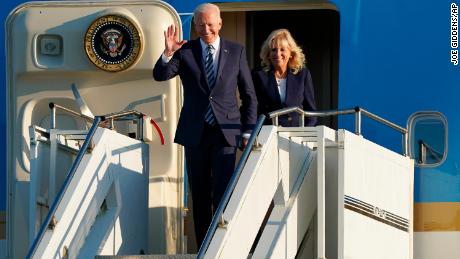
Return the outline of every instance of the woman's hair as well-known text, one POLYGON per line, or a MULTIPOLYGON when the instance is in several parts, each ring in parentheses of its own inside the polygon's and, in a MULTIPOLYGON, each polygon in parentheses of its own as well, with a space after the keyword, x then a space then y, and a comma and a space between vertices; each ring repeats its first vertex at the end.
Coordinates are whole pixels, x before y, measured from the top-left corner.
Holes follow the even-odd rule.
POLYGON ((270 50, 274 44, 278 43, 279 44, 283 42, 286 43, 291 52, 291 56, 288 62, 288 66, 294 74, 297 74, 300 70, 304 68, 306 61, 305 56, 301 48, 297 44, 290 33, 287 29, 279 29, 271 32, 270 34, 264 42, 261 49, 260 55, 261 61, 261 65, 264 71, 268 72, 272 64, 271 63, 269 58, 270 50))

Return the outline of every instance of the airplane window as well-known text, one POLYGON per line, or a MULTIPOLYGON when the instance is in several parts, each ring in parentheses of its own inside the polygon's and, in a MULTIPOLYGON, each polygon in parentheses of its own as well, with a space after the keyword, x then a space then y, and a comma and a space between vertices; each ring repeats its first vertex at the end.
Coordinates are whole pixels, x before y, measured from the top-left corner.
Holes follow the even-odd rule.
POLYGON ((409 139, 409 154, 414 160, 415 164, 421 167, 434 167, 443 163, 447 156, 447 120, 444 115, 438 112, 418 112, 410 116, 408 121, 409 139))

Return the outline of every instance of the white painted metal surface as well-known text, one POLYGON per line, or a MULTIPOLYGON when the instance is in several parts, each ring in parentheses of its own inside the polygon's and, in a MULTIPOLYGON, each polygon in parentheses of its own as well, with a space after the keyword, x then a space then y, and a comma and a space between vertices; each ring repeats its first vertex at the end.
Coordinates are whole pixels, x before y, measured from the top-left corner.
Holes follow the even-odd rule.
POLYGON ((275 204, 275 205, 266 225, 258 245, 254 253, 253 258, 294 258, 303 240, 304 236, 314 217, 317 203, 315 198, 317 193, 316 182, 316 164, 310 162, 314 161, 315 154, 311 153, 304 162, 299 172, 301 172, 291 193, 290 197, 285 204, 275 204))
POLYGON ((263 145, 261 151, 253 151, 248 160, 241 176, 224 213, 224 217, 228 224, 225 228, 219 228, 216 232, 206 253, 205 258, 246 258, 265 215, 272 200, 274 201, 275 206, 252 258, 294 258, 306 232, 314 213, 316 205, 316 188, 307 188, 317 186, 311 179, 316 176, 316 170, 312 169, 315 153, 312 148, 316 144, 308 143, 306 139, 317 141, 318 130, 314 128, 306 128, 290 129, 294 132, 281 132, 279 127, 267 126, 262 128, 258 139, 263 145), (315 206, 303 206, 310 203, 315 206), (306 181, 312 184, 307 186, 306 181))
POLYGON ((92 152, 85 155, 76 173, 55 214, 57 224, 55 228, 47 231, 33 258, 62 258, 66 255, 70 258, 90 258, 98 254, 108 255, 129 254, 135 254, 147 248, 147 231, 144 224, 138 222, 147 222, 147 174, 148 166, 145 161, 148 156, 147 145, 111 130, 99 128, 93 138, 95 146, 92 152))
POLYGON ((445 231, 446 232, 431 231, 433 232, 414 232, 414 245, 418 248, 414 250, 414 258, 419 259, 447 258, 460 258, 460 253, 458 247, 460 243, 460 233, 453 231, 449 232, 445 231))
MULTIPOLYGON (((300 128, 288 128, 264 126, 259 135, 258 141, 262 143, 262 148, 251 153, 224 212, 225 226, 218 227, 204 258, 246 258, 266 215, 269 219, 251 258, 373 258, 412 258, 412 229, 413 161, 407 157, 397 154, 345 130, 335 131, 323 126, 300 128), (272 201, 274 205, 272 212, 267 212, 272 201)), ((141 175, 148 167, 141 143, 106 129, 99 129, 95 138, 96 147, 91 155, 86 155, 81 167, 86 169, 78 171, 71 186, 74 192, 65 193, 64 204, 56 213, 59 222, 54 231, 48 231, 38 251, 36 258, 47 257, 63 258, 66 253, 72 258, 85 258, 97 255, 137 254, 146 244, 147 229, 126 228, 131 224, 142 225, 137 222, 147 222, 146 201, 144 213, 138 202, 143 196, 142 192, 134 193, 142 184, 142 178, 121 178, 126 175, 141 175), (144 216, 133 216, 140 209, 144 216), (101 204, 105 198, 106 205, 101 204)))
POLYGON ((338 174, 338 212, 339 219, 338 258, 354 258, 358 259, 377 258, 412 258, 412 241, 413 233, 412 229, 413 207, 413 160, 393 152, 352 133, 342 130, 338 130, 338 141, 340 148, 338 152, 339 169, 338 174))
POLYGON ((224 213, 227 225, 217 230, 206 253, 206 258, 246 258, 271 199, 275 202, 252 258, 349 258, 412 258, 412 229, 413 161, 407 157, 395 153, 352 133, 343 130, 335 131, 323 126, 312 128, 288 128, 265 126, 261 131, 259 140, 263 146, 261 151, 254 151, 249 159, 224 213))
POLYGON ((270 126, 262 129, 259 135, 259 141, 264 144, 261 151, 253 151, 247 162, 242 174, 224 213, 224 217, 228 224, 225 228, 218 228, 205 255, 205 258, 246 258, 251 246, 280 181, 282 176, 277 169, 278 167, 278 144, 275 126, 270 126))
MULTIPOLYGON (((281 171, 290 172, 287 174, 283 174, 283 180, 287 180, 289 186, 288 199, 283 203, 276 203, 276 196, 275 199, 275 206, 271 214, 254 254, 253 258, 293 258, 299 255, 299 250, 307 235, 315 236, 308 241, 311 245, 303 255, 311 257, 318 253, 321 245, 325 245, 319 242, 320 237, 315 215, 318 210, 318 202, 325 202, 325 196, 321 197, 317 187, 318 179, 318 175, 324 175, 325 164, 324 157, 320 160, 319 155, 325 153, 326 142, 334 141, 335 137, 334 131, 324 127, 317 127, 315 128, 289 128, 287 129, 279 128, 279 140, 280 144, 279 149, 280 158, 279 167, 281 171), (313 147, 317 152, 312 151, 313 147), (322 174, 319 170, 323 170, 322 174), (316 244, 312 243, 316 240, 316 244)), ((320 235, 325 239, 325 232, 320 235)))
MULTIPOLYGON (((8 155, 7 161, 8 201, 8 255, 12 258, 24 258, 31 243, 29 229, 30 220, 28 208, 33 201, 29 200, 30 174, 31 168, 29 127, 34 124, 48 129, 50 122, 50 112, 48 104, 52 102, 78 112, 82 106, 75 98, 71 88, 73 84, 77 85, 80 94, 93 114, 100 115, 129 110, 137 110, 155 119, 162 130, 165 138, 165 146, 161 145, 158 137, 154 134, 149 160, 155 167, 149 168, 148 221, 142 224, 149 229, 149 245, 147 253, 175 253, 181 251, 183 242, 182 238, 183 174, 183 156, 181 147, 173 143, 174 136, 182 100, 180 80, 174 79, 164 82, 156 82, 152 79, 151 70, 164 48, 163 31, 171 24, 176 24, 182 32, 180 18, 176 11, 164 2, 152 0, 114 1, 88 1, 56 1, 27 3, 12 11, 6 22, 7 74, 7 87, 8 155), (118 73, 112 73, 100 70, 88 60, 83 45, 85 32, 94 20, 106 14, 115 14, 127 17, 138 26, 142 37, 142 49, 139 60, 128 70, 118 73), (42 37, 61 37, 62 43, 59 55, 42 55, 39 44, 42 37)), ((56 170, 49 168, 57 176, 49 178, 47 173, 40 182, 56 181, 55 190, 49 188, 51 198, 59 189, 61 181, 72 161, 72 157, 46 157, 47 161, 52 160, 57 162, 56 170)), ((57 113, 57 129, 86 129, 86 123, 75 117, 57 113)), ((117 130, 125 134, 129 129, 120 125, 117 130)), ((45 204, 52 203, 46 199, 49 194, 41 194, 45 204)))

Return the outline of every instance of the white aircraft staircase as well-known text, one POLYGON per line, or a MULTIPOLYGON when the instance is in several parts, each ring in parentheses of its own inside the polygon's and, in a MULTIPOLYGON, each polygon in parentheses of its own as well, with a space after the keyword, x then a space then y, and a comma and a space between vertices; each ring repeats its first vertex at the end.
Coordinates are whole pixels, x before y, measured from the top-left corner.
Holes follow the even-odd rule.
MULTIPOLYGON (((147 232, 142 222, 147 222, 147 190, 148 146, 143 142, 118 133, 110 129, 98 127, 102 118, 96 117, 90 130, 62 130, 52 127, 48 130, 35 126, 31 127, 31 170, 29 214, 29 230, 30 240, 34 240, 29 251, 27 258, 94 258, 95 254, 142 253, 147 245, 147 232), (67 168, 57 168, 56 164, 69 153, 77 155, 62 185, 60 192, 56 196, 54 189, 58 175, 65 175, 67 168), (49 182, 40 182, 39 175, 45 173, 49 173, 49 182), (47 211, 47 217, 43 220, 43 210, 47 211)), ((66 109, 57 105, 58 108, 66 109)))
MULTIPOLYGON (((361 109, 340 111, 333 114, 357 113, 356 134, 343 130, 336 131, 324 126, 286 128, 275 126, 262 126, 264 119, 262 115, 237 167, 204 241, 197 255, 139 255, 145 233, 140 229, 122 236, 117 228, 122 227, 124 222, 133 222, 142 227, 144 215, 140 203, 123 200, 124 190, 139 191, 139 197, 134 194, 132 198, 143 200, 143 172, 148 165, 145 159, 143 144, 107 129, 97 128, 96 122, 89 132, 94 133, 92 153, 77 157, 75 175, 64 184, 67 188, 54 203, 29 254, 29 258, 132 258, 322 258, 412 258, 413 162, 409 157, 395 153, 367 140, 360 135, 360 115, 365 114, 402 132, 405 140, 407 131, 361 109), (126 212, 130 214, 139 209, 139 219, 128 219, 121 216, 126 212), (138 176, 131 183, 125 183, 121 176, 131 174, 138 176), (128 184, 130 188, 116 187, 123 184, 128 184), (119 171, 111 170, 115 166, 119 171)), ((331 113, 310 113, 294 108, 272 113, 273 121, 277 126, 277 116, 291 112, 312 116, 329 116, 331 113)), ((80 151, 90 144, 90 133, 80 151)))
POLYGON ((297 112, 303 115, 323 116, 354 113, 356 117, 356 134, 343 130, 336 131, 323 126, 290 128, 271 126, 262 127, 256 141, 252 137, 250 144, 256 143, 252 151, 246 150, 235 173, 235 181, 231 183, 221 205, 218 209, 205 241, 197 255, 201 258, 412 258, 413 162, 409 157, 395 153, 365 139, 360 135, 361 115, 364 114, 401 132, 406 140, 407 130, 359 108, 337 112, 305 112, 295 107, 271 113, 273 124, 277 126, 277 116, 291 112, 297 112), (254 245, 258 231, 262 232, 260 238, 254 245), (267 223, 263 226, 264 217, 268 217, 267 223), (270 204, 273 200, 274 207, 270 210, 270 204))

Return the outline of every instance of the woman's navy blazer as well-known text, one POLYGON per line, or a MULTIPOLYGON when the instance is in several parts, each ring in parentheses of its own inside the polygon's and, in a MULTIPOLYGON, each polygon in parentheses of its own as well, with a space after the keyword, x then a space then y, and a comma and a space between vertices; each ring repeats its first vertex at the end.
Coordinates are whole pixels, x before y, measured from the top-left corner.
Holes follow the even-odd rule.
MULTIPOLYGON (((316 107, 315 98, 312 80, 310 72, 306 67, 294 75, 289 68, 288 70, 286 84, 286 99, 284 105, 281 101, 273 69, 266 72, 262 70, 255 70, 252 74, 255 88, 258 100, 258 114, 267 114, 273 111, 289 107, 299 107, 306 111, 315 111, 316 107)), ((279 125, 286 127, 294 127, 299 126, 299 115, 295 112, 279 117, 279 125)), ((314 126, 317 120, 316 117, 306 117, 304 125, 307 126, 314 126)), ((265 124, 271 124, 271 119, 268 119, 265 124)))

